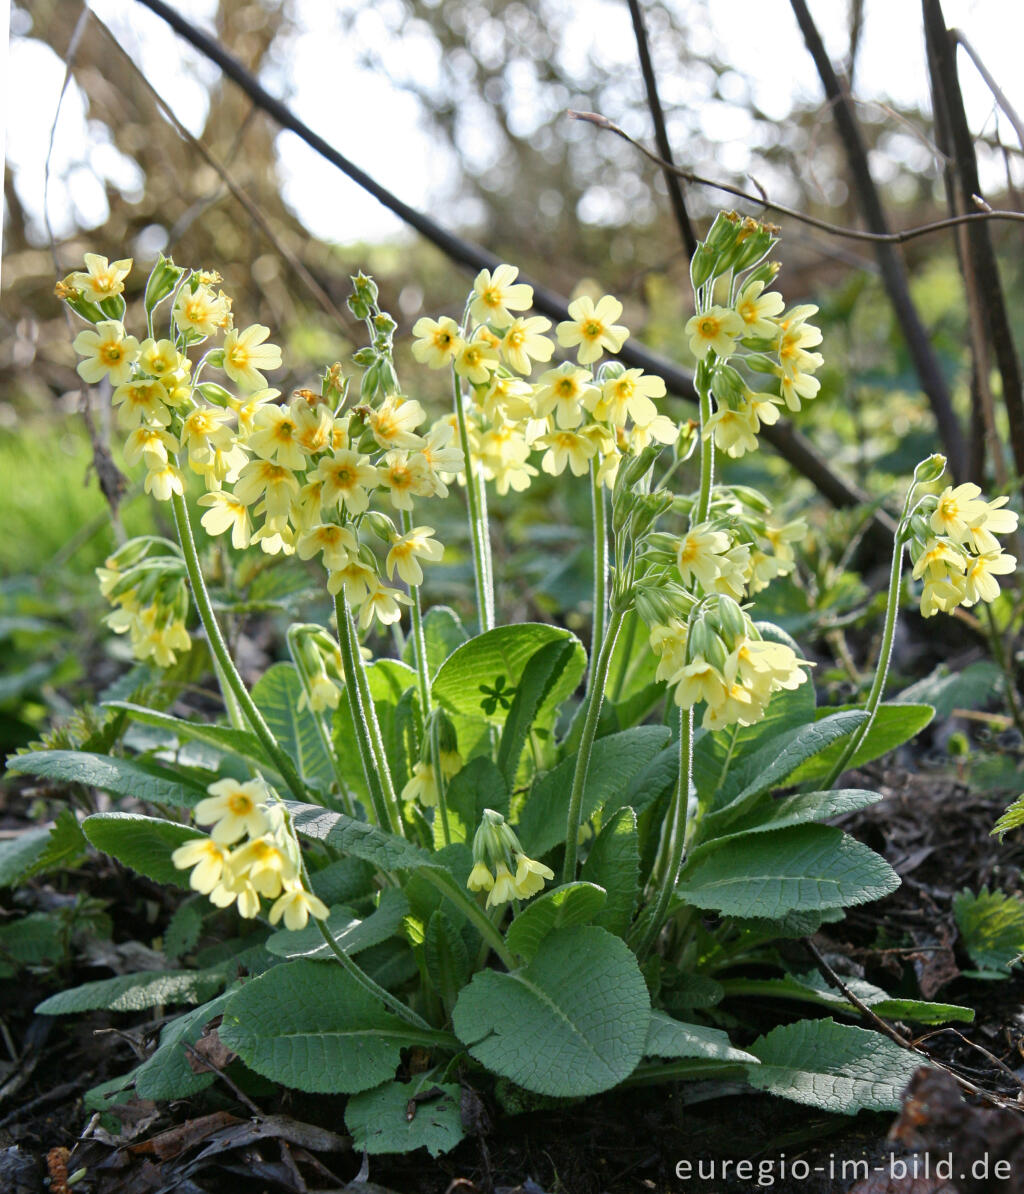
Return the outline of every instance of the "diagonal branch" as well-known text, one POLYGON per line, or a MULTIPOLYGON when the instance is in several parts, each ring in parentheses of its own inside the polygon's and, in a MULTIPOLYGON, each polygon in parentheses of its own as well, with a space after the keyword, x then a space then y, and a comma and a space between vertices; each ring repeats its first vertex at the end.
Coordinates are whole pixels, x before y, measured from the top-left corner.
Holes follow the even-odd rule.
MULTIPOLYGON (((1014 342, 997 262, 988 228, 982 225, 970 227, 968 239, 969 261, 964 260, 965 276, 972 279, 1002 382, 1002 394, 1009 425, 1011 450, 1018 477, 1024 478, 1024 391, 1019 360, 1014 342)), ((962 209, 973 203, 981 191, 973 139, 964 108, 956 64, 954 35, 947 29, 939 0, 923 0, 925 35, 936 120, 949 139, 952 159, 962 209)))
MULTIPOLYGON (((903 261, 891 244, 878 242, 875 249, 885 286, 924 391, 931 407, 953 476, 961 480, 965 474, 967 461, 965 439, 953 409, 948 387, 927 333, 911 296, 903 261)), ((836 73, 805 0, 789 0, 824 88, 847 159, 852 183, 865 222, 874 233, 888 233, 890 229, 869 165, 867 152, 848 92, 836 73)))
MULTIPOLYGON (((673 158, 651 58, 647 33, 643 14, 638 0, 628 1, 648 103, 655 131, 655 138, 660 156, 667 162, 672 163, 673 158)), ((697 238, 687 211, 679 174, 674 170, 662 168, 675 218, 688 258, 692 258, 697 246, 697 238)))

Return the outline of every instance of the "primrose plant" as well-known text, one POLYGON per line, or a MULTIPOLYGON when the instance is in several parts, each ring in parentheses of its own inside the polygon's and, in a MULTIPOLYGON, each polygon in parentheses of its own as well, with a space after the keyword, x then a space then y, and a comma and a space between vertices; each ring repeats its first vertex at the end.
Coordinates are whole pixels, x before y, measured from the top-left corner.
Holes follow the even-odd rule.
MULTIPOLYGON (((945 462, 935 456, 917 467, 898 523, 878 669, 864 708, 817 709, 810 665, 782 631, 756 619, 756 594, 793 569, 804 522, 780 517, 763 494, 716 477, 716 460, 756 451, 760 428, 816 397, 821 359, 813 306, 787 307, 773 285, 775 229, 731 213, 718 216, 691 263, 696 312, 688 324, 700 418, 679 425, 665 412, 663 380, 611 360, 629 336, 615 298, 578 298, 553 333, 510 264, 478 274, 461 317, 421 318, 413 328, 412 357, 451 376, 452 409, 432 420, 396 377, 394 320, 380 308, 375 283, 358 275, 349 304, 369 336, 347 373, 339 364, 285 403, 264 375, 282 364, 265 326, 238 327, 217 275, 159 262, 144 287, 145 338, 128 334, 123 284, 132 263, 91 256, 57 290, 89 327, 74 340, 85 382, 110 381, 127 464, 145 469, 145 489, 172 510, 177 542, 149 536, 123 544, 99 572, 112 630, 127 635, 148 676, 189 650, 193 603, 224 699, 225 724, 205 724, 127 700, 105 707, 121 751, 41 751, 13 759, 13 770, 79 780, 145 801, 154 813, 96 812, 82 826, 90 843, 151 878, 192 889, 167 931, 169 969, 58 993, 40 1007, 52 1015, 97 1006, 195 1005, 164 1027, 158 1047, 133 1072, 91 1096, 183 1097, 214 1080, 189 1069, 184 1051, 216 1016, 243 1083, 249 1071, 302 1091, 347 1093, 347 1128, 369 1152, 451 1148, 463 1135, 458 1084, 473 1084, 512 1111, 538 1096, 572 1098, 624 1086, 688 1078, 729 1078, 833 1111, 893 1107, 919 1057, 848 1021, 859 1013, 786 946, 898 884, 885 860, 829 822, 880 798, 868 790, 833 787, 840 774, 909 738, 931 719, 930 707, 881 701, 904 582, 920 581, 924 615, 992 599, 1014 562, 998 545, 1017 517, 967 484, 934 493, 945 462), (553 624, 497 624, 487 495, 526 491, 540 472, 581 478, 593 502, 594 600, 589 660, 575 635, 553 624), (221 623, 247 559, 305 576, 318 560, 334 616, 290 626, 289 657, 246 686, 221 623), (443 557, 429 513, 455 489, 465 498, 475 586, 475 635, 447 607, 424 607, 430 567, 443 557), (812 1013, 760 1035, 743 1022, 748 995, 763 1030, 766 999, 805 1003, 812 1013), (408 618, 402 658, 368 658, 362 638, 408 618), (188 493, 192 483, 212 549, 197 548, 188 493), (431 1099, 430 1114, 407 1115, 417 1093, 431 1099)), ((967 1009, 898 998, 853 977, 848 988, 879 1014, 927 1024, 971 1016, 967 1009)))

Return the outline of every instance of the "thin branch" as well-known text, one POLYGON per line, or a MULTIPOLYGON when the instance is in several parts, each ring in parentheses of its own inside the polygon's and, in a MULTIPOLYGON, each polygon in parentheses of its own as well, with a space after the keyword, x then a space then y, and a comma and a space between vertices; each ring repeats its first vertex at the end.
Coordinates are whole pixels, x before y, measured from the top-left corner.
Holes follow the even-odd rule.
POLYGON ((836 237, 869 243, 896 245, 906 243, 920 237, 948 230, 959 225, 998 220, 1024 223, 1024 212, 996 209, 987 209, 884 233, 876 233, 835 224, 776 202, 767 197, 762 189, 756 194, 729 183, 704 177, 667 161, 632 137, 619 126, 601 114, 569 110, 567 114, 570 118, 590 123, 601 129, 611 132, 626 141, 654 163, 666 170, 671 170, 690 183, 711 188, 744 200, 775 213, 836 237))
MULTIPOLYGON (((638 0, 628 1, 648 103, 655 131, 655 138, 660 156, 668 162, 673 160, 665 119, 658 91, 643 14, 638 0)), ((696 250, 698 241, 686 207, 679 176, 674 170, 662 168, 675 218, 688 258, 692 258, 696 250)))
POLYGON ((260 209, 234 181, 228 172, 203 143, 193 135, 178 119, 173 111, 141 71, 110 29, 93 11, 92 18, 130 67, 139 81, 184 141, 195 149, 219 176, 226 187, 278 253, 284 259, 324 312, 342 328, 354 326, 354 318, 342 312, 300 259, 276 234, 260 209))
POLYGON ((959 29, 951 28, 948 32, 952 42, 962 47, 971 59, 974 65, 990 90, 997 104, 1001 108, 1014 129, 1023 150, 1024 148, 1024 123, 994 78, 986 67, 972 44, 959 29))
MULTIPOLYGON (((81 389, 81 413, 92 451, 92 465, 101 492, 108 505, 115 541, 123 542, 125 534, 119 508, 126 486, 125 478, 116 465, 106 443, 101 439, 93 417, 90 386, 81 389)), ((44 169, 43 216, 56 278, 62 274, 54 233, 49 214, 49 189, 56 132, 65 96, 73 75, 73 67, 81 40, 84 35, 90 13, 87 3, 83 4, 70 40, 65 58, 65 72, 51 127, 44 169)), ((73 331, 70 312, 64 306, 64 316, 70 331, 73 331)))
MULTIPOLYGON (((987 327, 988 336, 1000 375, 1015 468, 1018 476, 1024 478, 1024 386, 996 257, 988 227, 970 226, 968 240, 974 284, 987 327)), ((957 72, 955 43, 947 27, 939 0, 922 0, 928 64, 937 123, 941 122, 949 138, 953 165, 959 185, 961 211, 977 204, 981 189, 973 139, 965 110, 957 72)))
MULTIPOLYGON (((953 409, 948 386, 932 344, 912 297, 903 260, 890 243, 877 242, 875 249, 888 297, 936 421, 940 439, 954 479, 963 479, 966 466, 966 444, 959 421, 953 409)), ((872 232, 884 234, 891 232, 879 192, 871 173, 867 151, 849 94, 835 70, 805 0, 790 0, 790 4, 824 89, 847 160, 852 186, 865 223, 872 232)))
POLYGON ((984 1099, 1000 1107, 1008 1106, 1007 1102, 999 1096, 980 1087, 959 1075, 951 1068, 933 1058, 913 1040, 909 1039, 882 1018, 853 992, 830 965, 810 938, 804 938, 803 942, 819 971, 828 984, 835 989, 877 1030, 901 1047, 920 1056, 927 1063, 948 1073, 964 1091, 984 1099))

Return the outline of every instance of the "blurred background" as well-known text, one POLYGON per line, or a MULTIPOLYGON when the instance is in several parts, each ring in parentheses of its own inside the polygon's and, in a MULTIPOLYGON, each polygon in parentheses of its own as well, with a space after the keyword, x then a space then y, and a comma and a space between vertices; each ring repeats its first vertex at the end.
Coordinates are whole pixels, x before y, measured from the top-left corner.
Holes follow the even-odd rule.
MULTIPOLYGON (((108 446, 116 469, 120 459, 103 402, 79 389, 68 320, 53 295, 54 280, 80 265, 84 251, 136 259, 127 295, 137 294, 157 253, 223 274, 240 323, 267 323, 285 351, 284 394, 359 347, 342 313, 352 272, 371 271, 405 334, 419 315, 459 309, 473 274, 460 269, 264 112, 220 70, 135 0, 92 0, 90 16, 77 0, 37 0, 12 5, 0 327, 0 573, 4 578, 0 626, 14 662, 0 685, 0 706, 11 742, 85 680, 88 664, 44 643, 49 632, 96 638, 102 610, 91 573, 119 534, 99 485, 108 446), (242 205, 195 142, 199 141, 251 202, 242 205)), ((661 171, 621 138, 566 117, 569 109, 598 111, 653 147, 653 126, 627 0, 180 0, 173 8, 212 36, 312 128, 394 194, 565 296, 582 290, 619 295, 634 334, 667 358, 687 365, 683 324, 691 312, 686 254, 661 171)), ((863 227, 833 112, 788 0, 719 5, 697 0, 642 5, 674 159, 683 167, 841 224, 863 227)), ((819 303, 826 359, 822 397, 796 420, 835 470, 884 502, 923 454, 938 448, 933 418, 869 247, 786 220, 780 254, 786 300, 819 303)), ((933 118, 921 7, 915 0, 818 0, 810 5, 831 61, 845 75, 875 181, 892 226, 903 227, 947 216, 946 156, 933 118)), ((945 23, 960 28, 1002 92, 1003 105, 964 52, 959 57, 960 80, 985 201, 1019 210, 1024 151, 1013 113, 1024 111, 1024 9, 996 0, 945 0, 945 23)), ((526 498, 495 503, 497 555, 518 560, 499 595, 512 616, 583 618, 590 585, 585 539, 587 498, 540 480, 526 498)), ((958 237, 947 232, 913 241, 903 251, 914 301, 962 424, 970 427, 972 356, 958 237)), ((864 511, 828 520, 821 501, 815 530, 786 617, 795 631, 831 601, 841 613, 863 596, 842 555, 864 511)), ((768 449, 731 467, 729 477, 763 486, 786 508, 813 496, 812 486, 768 449)), ((1014 335, 1022 334, 1020 225, 990 224, 1014 335)), ((723 206, 762 212, 704 187, 685 186, 685 201, 699 235, 723 206)), ((159 527, 160 514, 129 480, 117 516, 124 533, 159 527)), ((432 596, 458 604, 466 585, 457 553, 432 596)), ((419 370, 405 388, 430 406, 438 379, 419 370)))

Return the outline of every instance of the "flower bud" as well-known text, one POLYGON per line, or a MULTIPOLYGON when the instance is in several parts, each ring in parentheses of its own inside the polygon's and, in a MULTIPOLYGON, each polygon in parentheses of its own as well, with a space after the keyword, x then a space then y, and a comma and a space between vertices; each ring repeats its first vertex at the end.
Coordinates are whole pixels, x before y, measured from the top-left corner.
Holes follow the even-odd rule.
POLYGON ((363 523, 369 527, 372 533, 385 542, 390 543, 398 534, 394 523, 391 518, 381 512, 373 510, 367 510, 363 516, 363 523))
POLYGON ((946 457, 941 454, 936 453, 922 461, 916 466, 914 473, 914 483, 923 484, 934 482, 941 478, 945 470, 947 462, 946 457))
POLYGON ((223 387, 216 383, 210 382, 202 382, 196 388, 205 400, 214 405, 224 408, 228 406, 232 395, 223 387))
POLYGON ((720 364, 714 370, 711 380, 712 392, 716 400, 728 402, 732 404, 739 404, 743 402, 749 389, 737 370, 727 365, 720 364))
POLYGON ((150 315, 156 307, 173 292, 186 270, 173 264, 173 260, 160 254, 147 280, 144 299, 146 312, 150 315))

